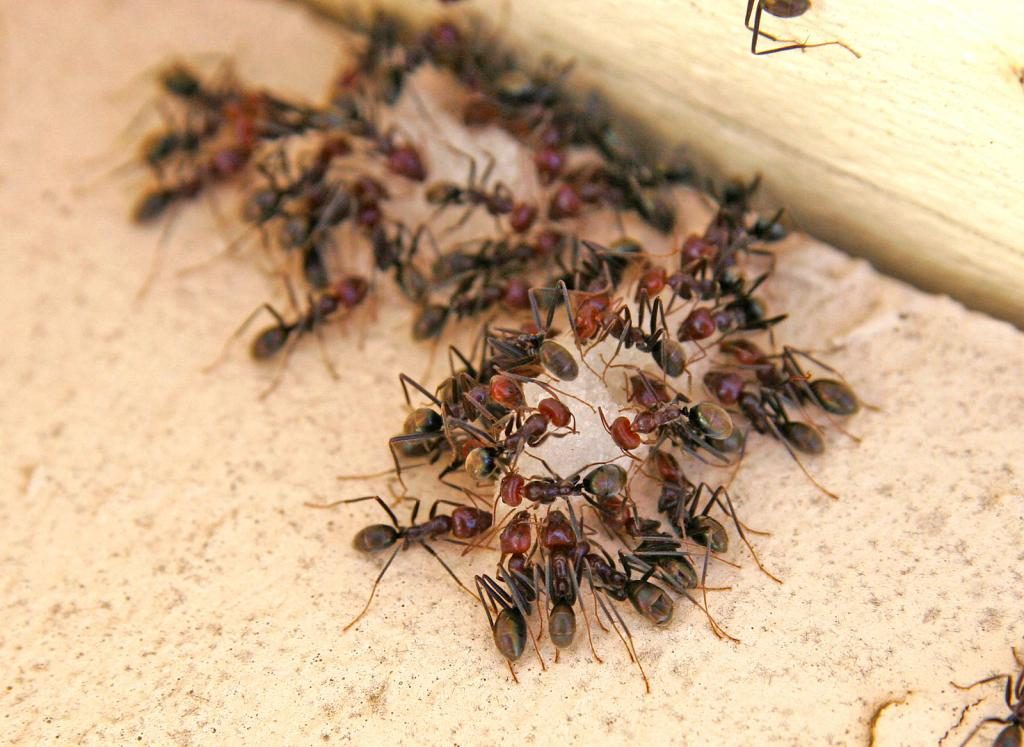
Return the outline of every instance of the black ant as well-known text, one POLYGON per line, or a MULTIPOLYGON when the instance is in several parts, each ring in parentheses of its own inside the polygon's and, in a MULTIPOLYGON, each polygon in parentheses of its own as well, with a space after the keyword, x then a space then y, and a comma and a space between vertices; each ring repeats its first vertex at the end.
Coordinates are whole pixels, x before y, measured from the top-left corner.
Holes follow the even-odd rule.
POLYGON ((411 301, 422 302, 426 297, 428 290, 428 280, 413 262, 419 247, 422 235, 426 235, 432 239, 428 229, 424 224, 412 233, 403 223, 397 222, 393 234, 389 235, 387 229, 382 223, 373 227, 370 238, 375 264, 378 269, 382 271, 393 269, 396 283, 403 294, 411 301))
POLYGON ((518 583, 499 565, 499 577, 507 586, 508 591, 487 574, 474 576, 478 598, 486 614, 496 648, 506 660, 514 681, 519 682, 512 664, 519 659, 525 649, 528 634, 532 638, 543 668, 547 669, 528 621, 532 608, 532 601, 536 599, 536 593, 530 586, 526 596, 518 583))
POLYGON ((494 187, 489 189, 487 184, 496 162, 492 155, 487 154, 487 164, 478 182, 476 175, 476 160, 468 154, 454 148, 452 149, 469 159, 469 174, 465 186, 443 180, 427 186, 425 198, 428 203, 438 206, 437 213, 452 205, 463 205, 467 206, 460 219, 446 230, 450 233, 466 223, 478 207, 484 206, 488 213, 496 218, 511 213, 515 205, 514 197, 510 189, 500 181, 494 187))
POLYGON ((784 41, 775 36, 760 30, 762 12, 766 12, 776 17, 787 19, 801 16, 808 11, 811 5, 811 0, 748 0, 745 17, 745 25, 747 29, 752 31, 751 46, 751 53, 759 56, 797 49, 803 49, 835 45, 842 47, 859 59, 861 55, 842 41, 833 41, 810 44, 802 43, 793 43, 767 50, 757 51, 757 42, 759 37, 764 37, 772 41, 784 41), (752 26, 751 19, 752 12, 754 17, 752 26))
POLYGON ((665 314, 660 298, 656 298, 652 302, 641 292, 637 322, 633 325, 631 312, 628 306, 622 305, 615 312, 607 311, 603 313, 600 325, 592 346, 598 344, 609 335, 619 341, 614 352, 606 363, 605 373, 624 346, 627 350, 634 347, 639 351, 650 354, 654 361, 666 376, 675 378, 683 374, 686 369, 687 359, 682 347, 669 336, 665 314), (649 331, 644 330, 645 318, 648 313, 650 318, 649 331))
POLYGON ((310 332, 315 333, 321 343, 321 350, 325 364, 335 379, 338 375, 322 347, 321 328, 323 323, 341 309, 350 311, 361 304, 367 296, 368 282, 360 276, 350 275, 337 280, 325 291, 315 296, 309 295, 307 310, 293 321, 289 322, 270 304, 264 304, 254 311, 228 339, 220 356, 205 368, 208 372, 220 363, 232 342, 240 336, 260 312, 265 310, 274 317, 277 323, 264 329, 253 339, 250 348, 251 357, 259 361, 268 360, 284 350, 284 354, 278 371, 269 387, 261 393, 260 399, 266 398, 279 384, 284 365, 298 339, 310 332))
POLYGON ((825 440, 818 429, 804 422, 791 420, 779 396, 772 392, 762 391, 760 397, 752 392, 744 390, 740 395, 738 403, 740 409, 758 433, 769 434, 776 438, 790 454, 808 479, 822 492, 834 500, 839 500, 838 496, 824 487, 810 474, 796 455, 796 451, 817 456, 825 451, 825 440))
POLYGON ((1024 742, 1024 662, 1014 647, 1012 651, 1017 664, 1021 669, 1015 680, 1012 674, 999 674, 978 681, 968 686, 962 686, 952 683, 958 689, 967 690, 989 682, 1005 680, 1005 702, 1010 711, 1009 715, 1003 718, 987 717, 978 723, 963 742, 964 746, 976 735, 983 725, 990 723, 1006 724, 992 743, 993 747, 1020 747, 1024 742))
POLYGON ((383 499, 375 495, 323 504, 305 503, 308 507, 330 509, 343 503, 348 504, 374 499, 390 517, 391 524, 375 524, 365 527, 354 536, 352 544, 355 549, 370 554, 395 546, 394 550, 388 559, 374 583, 364 609, 342 629, 346 631, 358 622, 368 610, 380 582, 399 551, 410 547, 414 544, 421 546, 436 559, 463 590, 473 595, 427 541, 450 534, 457 540, 471 539, 481 534, 491 526, 493 519, 492 513, 440 498, 432 504, 427 521, 417 524, 416 520, 421 500, 413 498, 413 506, 408 527, 400 525, 396 515, 383 499), (444 503, 455 507, 450 515, 437 513, 437 506, 444 503))
MULTIPOLYGON (((657 508, 668 518, 669 523, 679 536, 688 538, 713 552, 720 554, 727 552, 729 544, 728 535, 723 525, 708 514, 712 507, 717 504, 732 520, 737 532, 761 571, 779 584, 783 582, 765 568, 747 537, 725 486, 714 488, 703 482, 695 486, 682 476, 681 470, 676 469, 675 479, 664 481, 657 508), (711 494, 702 510, 698 507, 704 491, 711 494)), ((671 456, 661 452, 662 456, 671 456)))
MULTIPOLYGON (((579 376, 579 366, 574 356, 561 344, 548 338, 553 334, 552 325, 559 299, 553 299, 548 308, 546 318, 542 319, 537 291, 558 292, 568 312, 571 308, 567 286, 559 279, 557 291, 549 288, 533 289, 528 290, 528 297, 533 317, 533 327, 528 331, 519 331, 495 327, 496 335, 488 336, 487 341, 494 353, 493 361, 494 365, 508 371, 536 369, 539 364, 540 369, 559 381, 573 381, 579 376)), ((578 344, 579 337, 572 314, 568 313, 569 321, 578 344)))
MULTIPOLYGON (((623 602, 628 596, 639 613, 659 626, 666 623, 671 615, 672 599, 663 600, 664 591, 649 582, 652 575, 663 581, 674 591, 685 597, 704 612, 715 636, 736 640, 721 628, 711 615, 706 604, 708 587, 704 585, 711 549, 705 544, 703 571, 699 574, 680 542, 660 530, 660 522, 641 516, 629 496, 609 492, 615 489, 615 479, 606 482, 608 489, 603 495, 583 494, 606 530, 628 548, 630 539, 639 541, 630 554, 618 553, 626 575, 615 572, 613 563, 609 557, 604 563, 599 556, 589 558, 605 588, 613 598, 623 602), (699 588, 704 596, 704 605, 699 604, 688 591, 699 588), (631 570, 639 570, 644 575, 640 581, 628 583, 631 570)), ((625 472, 617 487, 621 491, 625 486, 625 472)))

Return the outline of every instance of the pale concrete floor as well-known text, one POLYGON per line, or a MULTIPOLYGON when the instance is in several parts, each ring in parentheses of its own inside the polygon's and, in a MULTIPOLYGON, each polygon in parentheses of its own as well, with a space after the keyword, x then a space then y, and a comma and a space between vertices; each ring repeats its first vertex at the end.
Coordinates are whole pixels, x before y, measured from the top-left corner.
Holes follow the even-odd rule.
MULTIPOLYGON (((296 8, 265 2, 4 2, 0 48, 0 220, 3 252, 1 380, 0 545, 3 560, 0 694, 0 734, 11 743, 307 743, 330 741, 476 744, 503 740, 533 743, 860 744, 868 740, 868 721, 880 703, 914 693, 879 720, 880 744, 934 744, 969 700, 948 685, 1011 669, 1010 647, 1024 636, 1018 572, 1024 556, 1024 487, 1021 475, 1024 348, 1019 331, 881 277, 833 250, 811 243, 787 253, 775 288, 796 318, 812 316, 814 329, 787 322, 780 334, 795 345, 841 344, 829 357, 881 412, 861 414, 851 425, 862 444, 834 437, 830 454, 810 466, 843 500, 826 501, 770 443, 749 458, 737 482, 747 524, 773 532, 758 543, 764 562, 786 580, 777 587, 738 552, 741 571, 722 570, 716 580, 733 586, 712 601, 718 618, 743 644, 715 640, 696 610, 682 610, 668 631, 631 625, 655 692, 647 696, 616 638, 598 635, 601 665, 579 644, 546 672, 526 656, 515 686, 494 649, 479 608, 449 585, 439 584, 434 562, 415 550, 400 557, 367 618, 346 635, 339 628, 360 606, 380 563, 358 556, 348 543, 354 529, 376 518, 369 505, 328 514, 302 508, 303 501, 387 491, 386 480, 337 484, 335 476, 387 467, 385 443, 403 417, 395 372, 423 372, 428 354, 408 341, 408 309, 382 307, 361 349, 355 332, 330 337, 343 380, 329 379, 312 344, 299 348, 278 392, 265 403, 255 399, 269 377, 238 349, 214 375, 199 372, 238 321, 269 294, 270 284, 250 263, 224 262, 183 278, 173 272, 217 250, 212 222, 198 207, 175 227, 160 277, 142 304, 133 302, 156 243, 156 233, 128 227, 125 216, 137 183, 115 179, 82 195, 73 191, 97 171, 87 160, 104 151, 147 95, 135 74, 176 54, 234 51, 251 78, 317 95, 338 58, 335 34, 296 8)), ((1004 713, 996 688, 965 722, 1004 713)))

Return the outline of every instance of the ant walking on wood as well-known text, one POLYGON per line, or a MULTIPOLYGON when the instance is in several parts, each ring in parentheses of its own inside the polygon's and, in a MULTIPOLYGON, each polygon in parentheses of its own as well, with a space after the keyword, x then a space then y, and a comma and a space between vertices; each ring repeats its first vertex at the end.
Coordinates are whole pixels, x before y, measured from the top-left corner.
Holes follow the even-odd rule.
POLYGON ((772 41, 786 41, 766 32, 760 30, 762 13, 767 11, 770 15, 780 18, 792 18, 801 16, 809 10, 811 4, 810 0, 748 0, 745 17, 745 25, 747 29, 752 31, 751 46, 751 53, 759 56, 797 49, 803 49, 835 45, 842 47, 859 59, 861 55, 846 44, 838 40, 811 44, 795 42, 771 49, 757 51, 757 41, 759 37, 764 37, 772 41), (751 25, 751 17, 753 13, 753 25, 751 25))

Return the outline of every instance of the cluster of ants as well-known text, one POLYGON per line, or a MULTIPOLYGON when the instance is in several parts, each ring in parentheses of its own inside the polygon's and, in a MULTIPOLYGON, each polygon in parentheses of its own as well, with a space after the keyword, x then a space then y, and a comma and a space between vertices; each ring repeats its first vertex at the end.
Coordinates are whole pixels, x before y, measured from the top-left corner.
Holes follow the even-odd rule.
POLYGON ((717 196, 717 211, 704 229, 659 255, 625 234, 623 215, 669 237, 678 223, 669 188, 694 179, 688 165, 647 160, 630 147, 606 106, 596 97, 579 104, 566 83, 570 66, 549 64, 529 74, 489 36, 444 19, 419 32, 381 14, 363 27, 363 48, 338 76, 325 104, 300 102, 247 86, 230 73, 206 77, 180 62, 160 73, 166 127, 145 140, 140 157, 157 181, 136 203, 134 221, 149 224, 221 184, 243 188, 242 217, 288 278, 303 285, 307 303, 290 317, 265 304, 275 321, 251 339, 252 358, 285 360, 297 341, 325 325, 393 287, 413 307, 412 338, 436 343, 460 320, 478 321, 477 343, 468 355, 450 345, 450 372, 436 389, 399 375, 411 412, 389 444, 398 478, 414 464, 442 464, 437 483, 466 497, 467 504, 439 498, 420 522, 416 499, 408 525, 377 495, 348 500, 377 502, 391 521, 359 530, 353 544, 362 553, 390 552, 358 621, 400 549, 425 549, 481 605, 497 648, 512 670, 531 641, 541 662, 544 630, 558 651, 574 644, 580 615, 595 658, 591 621, 618 634, 649 687, 620 604, 656 626, 668 625, 680 597, 701 609, 716 636, 731 638, 708 610, 708 570, 728 552, 733 531, 763 570, 726 485, 698 479, 696 466, 738 467, 751 430, 779 443, 795 459, 825 451, 824 426, 858 411, 860 400, 836 372, 804 350, 774 347, 773 330, 787 315, 769 313, 760 291, 776 266, 773 245, 788 236, 780 217, 755 218, 749 203, 758 183, 729 183, 717 196), (381 114, 404 96, 418 97, 411 75, 424 65, 443 69, 464 88, 456 115, 468 129, 500 127, 529 149, 543 196, 533 201, 492 180, 493 158, 481 172, 470 156, 464 181, 432 179, 424 152, 396 126, 381 126, 381 114), (540 453, 580 438, 604 440, 615 453, 561 476, 540 453), (458 207, 457 229, 481 209, 496 226, 493 235, 441 248, 430 221, 458 207), (498 550, 497 562, 467 585, 433 547, 439 540, 460 545, 470 557, 498 550), (408 226, 390 204, 395 187, 418 195, 435 212, 427 222, 408 226), (623 235, 606 245, 581 236, 582 217, 602 211, 615 214, 623 235), (625 385, 618 412, 593 407, 581 388, 584 378, 610 390, 620 371, 625 385), (657 516, 641 507, 633 482, 642 476, 657 487, 657 516), (373 264, 370 273, 338 272, 358 254, 373 264), (587 411, 599 419, 598 432, 580 422, 587 411), (498 315, 527 317, 500 327, 498 315), (770 347, 750 338, 768 332, 770 347), (695 375, 704 394, 693 395, 695 375))

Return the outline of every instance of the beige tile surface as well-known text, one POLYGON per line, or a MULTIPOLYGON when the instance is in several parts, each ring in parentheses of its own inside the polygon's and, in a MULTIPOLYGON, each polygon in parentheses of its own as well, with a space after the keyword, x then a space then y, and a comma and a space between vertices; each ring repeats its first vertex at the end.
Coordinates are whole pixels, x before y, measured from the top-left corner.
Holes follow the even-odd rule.
MULTIPOLYGON (((736 482, 747 524, 773 532, 757 544, 765 562, 786 580, 775 586, 740 553, 741 570, 721 569, 716 579, 733 587, 712 600, 716 616, 742 643, 717 641, 696 610, 683 608, 665 632, 630 619, 654 692, 647 696, 616 638, 598 635, 599 665, 580 644, 544 673, 525 656, 518 687, 510 681, 477 607, 441 578, 425 552, 403 553, 368 616, 346 635, 339 628, 359 609, 380 562, 358 556, 348 543, 355 529, 377 518, 371 506, 354 506, 328 514, 303 508, 304 501, 388 490, 386 479, 339 484, 334 476, 387 467, 386 441, 403 417, 395 372, 422 373, 429 355, 408 341, 406 307, 382 305, 361 348, 358 331, 329 330, 342 381, 330 380, 313 344, 297 350, 278 393, 263 403, 256 399, 272 373, 252 365, 238 348, 214 375, 200 373, 238 321, 269 295, 271 284, 250 262, 223 262, 183 278, 174 272, 218 250, 216 226, 200 205, 176 222, 158 280, 142 304, 133 301, 157 242, 157 232, 126 226, 126 212, 140 182, 124 176, 77 194, 149 90, 135 74, 172 56, 224 51, 238 54, 247 77, 316 96, 339 58, 335 34, 292 6, 239 2, 81 2, 3 3, 0 48, 0 295, 4 306, 0 352, 0 736, 11 743, 166 744, 267 743, 490 743, 864 744, 873 711, 887 700, 911 696, 883 713, 877 726, 880 744, 934 744, 970 700, 947 685, 1011 669, 1010 645, 1024 638, 1019 569, 1024 558, 1024 340, 1016 330, 876 275, 867 266, 811 241, 788 252, 775 285, 796 319, 781 329, 786 341, 809 346, 841 345, 829 357, 880 411, 861 414, 850 426, 864 441, 832 438, 830 454, 809 465, 843 500, 834 503, 818 495, 776 446, 763 442, 736 482)), ((996 692, 965 721, 1003 712, 996 692)))

